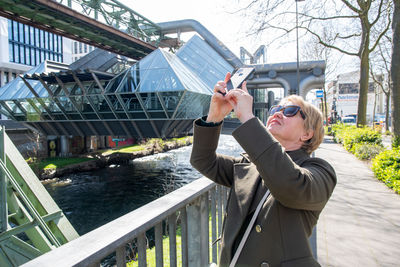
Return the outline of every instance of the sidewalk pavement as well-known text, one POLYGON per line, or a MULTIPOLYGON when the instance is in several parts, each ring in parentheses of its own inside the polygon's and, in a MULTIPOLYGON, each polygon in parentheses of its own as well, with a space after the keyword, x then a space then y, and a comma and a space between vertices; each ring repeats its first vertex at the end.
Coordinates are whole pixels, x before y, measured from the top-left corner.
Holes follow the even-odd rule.
POLYGON ((335 144, 330 137, 325 137, 324 142, 316 152, 315 155, 326 160, 332 165, 336 172, 338 180, 335 190, 320 216, 317 226, 317 257, 321 266, 331 266, 338 267, 349 266, 353 267, 358 266, 368 267, 373 266, 400 266, 400 195, 395 193, 374 177, 373 173, 369 166, 345 150, 341 145, 335 144))

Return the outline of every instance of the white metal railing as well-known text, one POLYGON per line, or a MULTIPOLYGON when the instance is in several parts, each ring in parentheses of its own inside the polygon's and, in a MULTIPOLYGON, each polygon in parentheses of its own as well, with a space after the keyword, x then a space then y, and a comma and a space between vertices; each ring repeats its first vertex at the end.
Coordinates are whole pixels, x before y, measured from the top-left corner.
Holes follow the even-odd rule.
POLYGON ((29 262, 22 266, 53 266, 98 266, 107 256, 108 260, 113 254, 117 267, 126 266, 126 263, 137 256, 138 266, 147 266, 146 253, 148 246, 146 231, 154 229, 155 252, 156 266, 163 266, 163 258, 166 250, 163 246, 163 236, 169 236, 169 253, 168 266, 178 266, 177 249, 181 249, 182 261, 182 266, 206 266, 211 262, 217 262, 217 247, 219 243, 213 245, 209 240, 215 241, 221 232, 222 223, 228 192, 228 188, 218 185, 206 178, 201 178, 121 217, 82 236, 29 262), (181 233, 181 247, 177 247, 176 236, 176 230, 180 227, 181 233))

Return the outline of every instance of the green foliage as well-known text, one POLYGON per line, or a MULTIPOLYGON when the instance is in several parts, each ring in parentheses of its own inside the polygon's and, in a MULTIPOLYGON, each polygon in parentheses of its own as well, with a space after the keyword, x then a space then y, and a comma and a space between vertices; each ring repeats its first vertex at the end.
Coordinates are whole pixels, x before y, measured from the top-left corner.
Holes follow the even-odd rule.
POLYGON ((343 143, 343 135, 349 130, 355 128, 353 129, 357 128, 355 126, 351 126, 339 123, 337 124, 332 125, 331 133, 334 138, 334 141, 337 143, 343 143))
POLYGON ((392 141, 392 147, 396 148, 400 148, 400 136, 393 136, 392 141))
POLYGON ((105 156, 116 153, 131 153, 139 151, 143 151, 150 148, 153 148, 157 150, 162 151, 168 149, 168 147, 174 145, 172 144, 177 144, 181 146, 185 145, 189 145, 193 142, 193 137, 187 136, 179 138, 164 139, 154 138, 149 139, 146 141, 139 144, 130 145, 118 148, 103 150, 99 150, 99 152, 101 152, 103 156, 105 156))
MULTIPOLYGON (((163 239, 163 262, 164 266, 170 266, 170 259, 169 254, 170 249, 169 238, 168 236, 164 236, 163 239)), ((146 258, 147 266, 156 266, 155 247, 151 247, 153 248, 147 248, 146 253, 146 258)), ((178 266, 181 266, 182 262, 181 236, 180 234, 176 236, 176 244, 177 260, 178 266)), ((126 263, 127 267, 136 267, 138 266, 138 262, 137 260, 133 260, 126 263)))
POLYGON ((376 177, 380 180, 384 182, 387 186, 391 188, 396 192, 400 194, 400 151, 399 147, 394 149, 385 151, 376 156, 373 160, 372 169, 376 177))
POLYGON ((393 150, 385 150, 382 144, 382 138, 381 133, 368 127, 359 128, 352 126, 341 124, 332 125, 332 133, 335 142, 343 144, 344 148, 355 155, 358 158, 362 160, 367 160, 372 159, 372 169, 376 177, 396 192, 400 194, 400 137, 397 138, 393 137, 393 150))
POLYGON ((364 127, 362 128, 354 128, 346 132, 343 137, 343 144, 346 150, 350 151, 350 152, 354 153, 354 145, 357 144, 371 144, 382 145, 382 140, 381 133, 375 131, 368 127, 364 127))
POLYGON ((95 159, 89 158, 48 158, 39 162, 30 164, 31 168, 44 169, 54 169, 63 167, 69 165, 93 160, 95 159))
POLYGON ((374 158, 380 153, 384 151, 384 147, 382 145, 365 143, 358 143, 353 146, 354 154, 356 157, 362 160, 369 160, 374 158))
POLYGON ((332 135, 332 126, 324 126, 324 129, 325 135, 332 135))
POLYGON ((352 153, 355 153, 355 144, 369 144, 373 145, 382 146, 382 138, 381 133, 376 131, 369 127, 358 128, 355 126, 346 125, 342 124, 337 124, 332 126, 332 132, 334 137, 334 141, 338 143, 342 143, 346 150, 352 153))

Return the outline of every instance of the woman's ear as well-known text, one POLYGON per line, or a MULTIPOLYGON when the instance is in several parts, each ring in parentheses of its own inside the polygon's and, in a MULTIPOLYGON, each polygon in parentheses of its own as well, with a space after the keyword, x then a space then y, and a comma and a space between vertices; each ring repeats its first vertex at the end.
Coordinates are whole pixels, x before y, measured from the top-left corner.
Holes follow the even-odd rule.
POLYGON ((309 140, 313 137, 314 133, 314 131, 312 130, 307 130, 309 131, 305 131, 305 132, 300 138, 301 141, 304 142, 308 141, 309 140))

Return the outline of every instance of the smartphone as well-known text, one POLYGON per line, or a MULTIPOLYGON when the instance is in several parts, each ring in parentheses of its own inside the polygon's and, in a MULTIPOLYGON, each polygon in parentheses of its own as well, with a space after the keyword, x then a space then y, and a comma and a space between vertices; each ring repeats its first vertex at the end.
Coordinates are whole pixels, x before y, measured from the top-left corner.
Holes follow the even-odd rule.
MULTIPOLYGON (((229 81, 227 82, 227 86, 226 90, 228 91, 235 88, 241 88, 243 82, 254 72, 254 68, 252 67, 242 67, 244 68, 240 68, 236 71, 234 73, 231 77, 229 81)), ((225 95, 225 93, 221 93, 224 95, 225 95)))
POLYGON ((236 88, 241 88, 244 81, 254 72, 254 68, 248 67, 244 67, 246 68, 241 68, 236 71, 233 74, 231 78, 226 85, 226 89, 229 90, 236 88))

